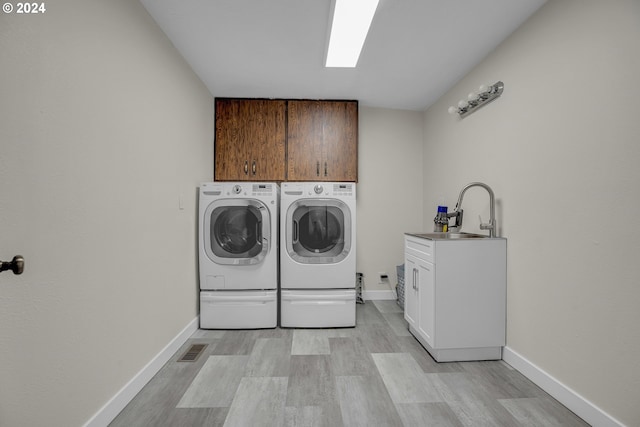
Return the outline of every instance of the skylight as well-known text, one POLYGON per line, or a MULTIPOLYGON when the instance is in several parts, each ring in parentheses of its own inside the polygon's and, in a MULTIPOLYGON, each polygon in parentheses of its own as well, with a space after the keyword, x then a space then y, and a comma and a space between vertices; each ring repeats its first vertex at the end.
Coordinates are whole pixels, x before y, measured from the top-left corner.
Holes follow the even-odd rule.
POLYGON ((341 67, 352 68, 356 66, 365 40, 373 18, 380 0, 335 0, 334 10, 329 44, 325 66, 328 67, 341 67))

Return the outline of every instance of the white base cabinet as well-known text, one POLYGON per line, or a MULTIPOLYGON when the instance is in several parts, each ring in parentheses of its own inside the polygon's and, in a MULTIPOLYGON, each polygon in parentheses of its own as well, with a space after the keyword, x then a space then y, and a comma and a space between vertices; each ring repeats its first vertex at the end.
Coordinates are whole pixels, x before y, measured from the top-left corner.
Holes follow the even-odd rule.
POLYGON ((411 332, 438 362, 501 359, 506 337, 506 238, 453 239, 432 240, 405 234, 405 317, 411 332))

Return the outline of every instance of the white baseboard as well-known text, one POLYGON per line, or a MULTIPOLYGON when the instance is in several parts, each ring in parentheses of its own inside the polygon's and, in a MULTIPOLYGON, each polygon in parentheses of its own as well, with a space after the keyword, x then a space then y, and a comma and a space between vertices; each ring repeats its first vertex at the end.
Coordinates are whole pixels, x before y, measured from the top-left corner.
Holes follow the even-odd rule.
POLYGON ((115 418, 149 381, 179 349, 198 328, 199 322, 199 317, 196 317, 145 366, 94 415, 83 427, 107 427, 115 418))
POLYGON ((508 347, 504 347, 503 352, 503 360, 521 373, 526 377, 548 393, 561 403, 588 423, 595 427, 624 427, 624 425, 618 421, 589 401, 525 358, 513 350, 508 347))
POLYGON ((364 300, 396 300, 397 297, 394 291, 390 290, 364 290, 362 295, 364 300))

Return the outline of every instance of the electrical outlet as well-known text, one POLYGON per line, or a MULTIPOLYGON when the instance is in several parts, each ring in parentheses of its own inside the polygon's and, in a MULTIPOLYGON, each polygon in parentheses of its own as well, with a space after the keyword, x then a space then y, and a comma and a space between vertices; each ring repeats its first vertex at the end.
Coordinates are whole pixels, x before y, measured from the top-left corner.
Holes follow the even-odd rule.
POLYGON ((385 272, 380 272, 378 273, 379 277, 379 283, 384 283, 388 282, 389 278, 387 273, 385 272))

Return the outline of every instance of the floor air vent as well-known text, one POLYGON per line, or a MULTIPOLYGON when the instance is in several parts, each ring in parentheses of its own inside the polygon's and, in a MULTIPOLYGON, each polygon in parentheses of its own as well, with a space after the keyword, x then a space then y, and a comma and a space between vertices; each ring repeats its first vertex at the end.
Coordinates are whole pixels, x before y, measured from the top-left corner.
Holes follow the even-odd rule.
POLYGON ((192 362, 196 361, 203 351, 209 344, 193 344, 182 356, 177 362, 192 362))

